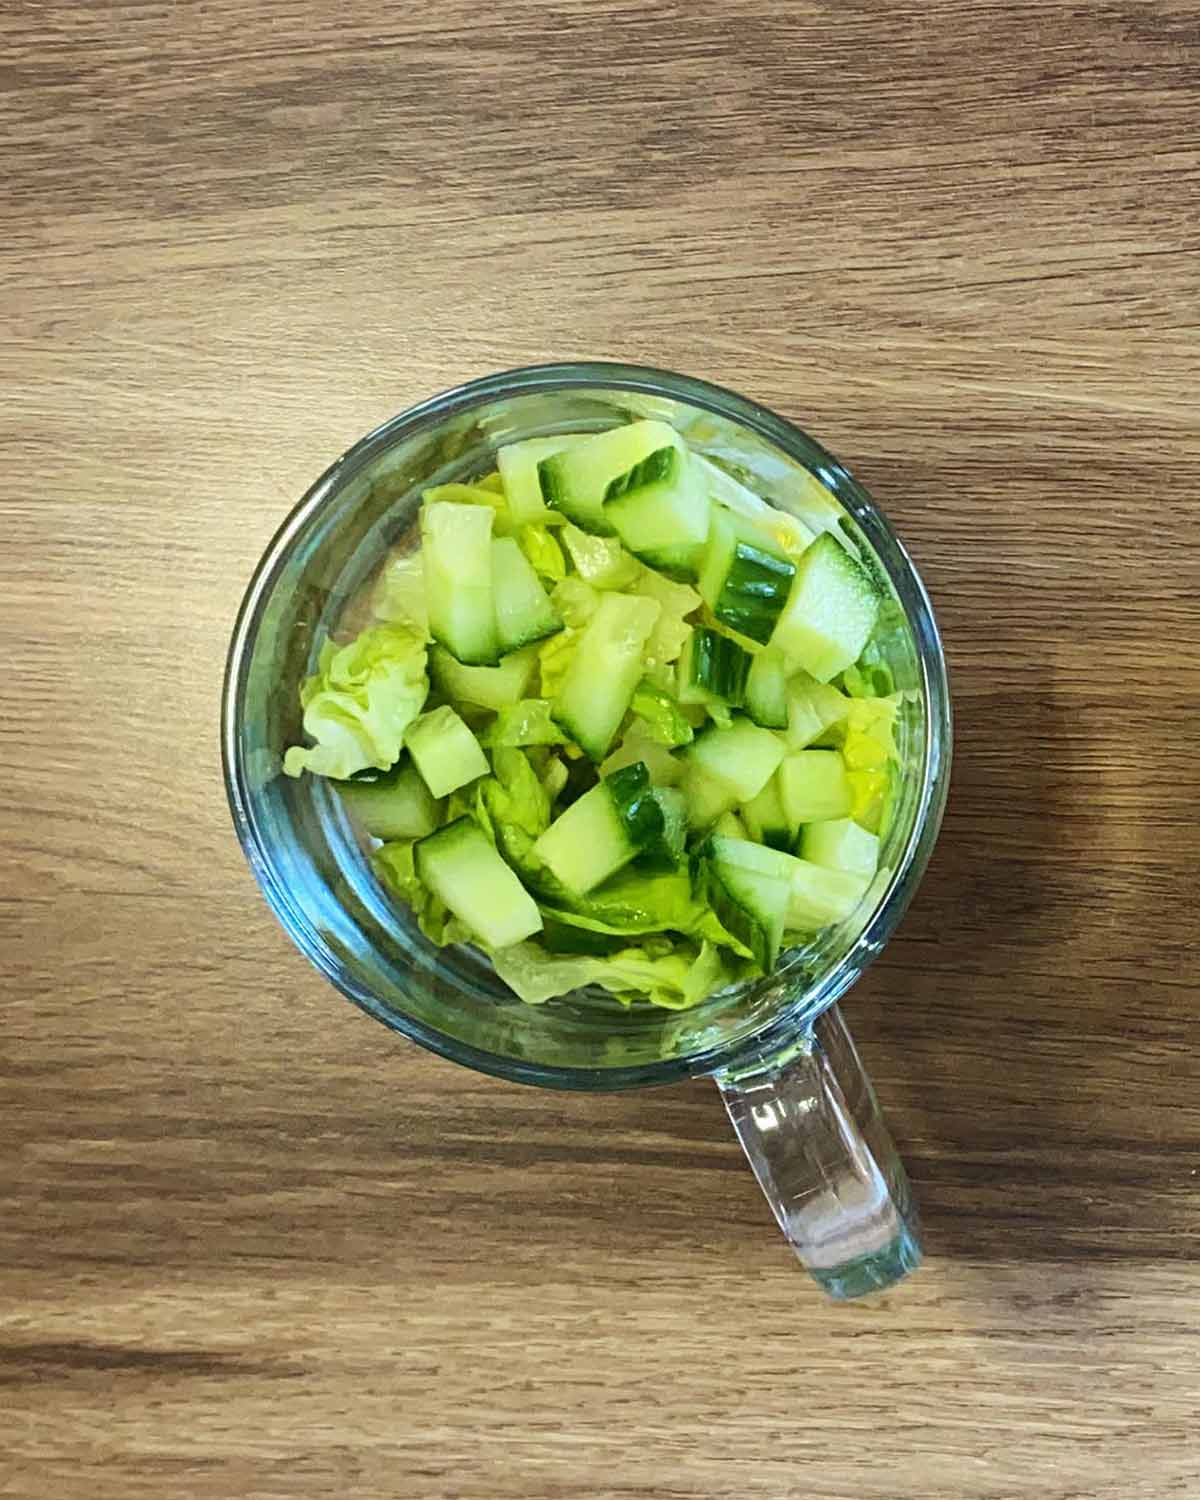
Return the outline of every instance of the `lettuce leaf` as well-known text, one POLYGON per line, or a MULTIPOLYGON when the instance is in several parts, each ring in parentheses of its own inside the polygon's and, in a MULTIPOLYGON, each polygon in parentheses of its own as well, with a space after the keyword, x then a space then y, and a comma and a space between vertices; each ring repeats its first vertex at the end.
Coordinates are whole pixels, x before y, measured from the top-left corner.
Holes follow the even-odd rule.
POLYGON ((847 768, 854 771, 881 771, 897 755, 894 734, 900 707, 900 694, 887 697, 854 698, 850 701, 845 728, 842 752, 847 768))
POLYGON ((594 536, 569 524, 562 528, 562 539, 581 579, 597 588, 611 590, 624 589, 638 578, 643 568, 634 557, 624 549, 617 538, 594 536))
POLYGON ((457 939, 449 929, 454 918, 447 908, 431 894, 416 874, 413 849, 415 841, 401 840, 384 844, 372 856, 372 865, 382 881, 411 907, 421 930, 432 943, 441 946, 457 939))
POLYGON ((561 549, 556 539, 545 525, 525 524, 517 533, 518 543, 526 557, 537 573, 553 581, 562 580, 566 575, 566 563, 561 549))
POLYGON ((572 576, 560 581, 552 591, 551 596, 553 602, 568 628, 577 630, 587 625, 595 614, 601 601, 600 593, 581 578, 572 576))
POLYGON ((300 691, 304 731, 317 743, 311 747, 292 746, 284 755, 284 773, 296 778, 306 771, 343 780, 368 767, 386 769, 398 761, 406 730, 422 709, 429 687, 425 642, 409 630, 397 625, 376 625, 364 631, 349 644, 339 647, 328 640, 322 648, 317 673, 306 679, 300 691))
POLYGON ((644 677, 635 690, 631 703, 631 709, 651 739, 668 748, 676 748, 690 743, 694 737, 692 726, 683 715, 673 694, 644 677))
POLYGON ((659 618, 646 643, 644 656, 648 669, 676 661, 680 655, 691 629, 684 618, 699 609, 703 602, 699 593, 686 584, 675 582, 643 566, 636 580, 626 591, 653 599, 661 606, 659 618))
POLYGON ((430 640, 422 553, 418 551, 406 555, 393 554, 380 571, 371 595, 371 609, 376 619, 405 627, 425 641, 430 640))
POLYGON ((653 1003, 673 1009, 682 1009, 696 1003, 695 984, 690 977, 698 955, 686 945, 664 951, 662 943, 631 945, 608 956, 590 955, 558 955, 549 953, 541 944, 530 941, 497 951, 491 956, 498 975, 522 1000, 537 1005, 575 989, 592 984, 601 985, 621 1000, 648 999, 653 1003))
POLYGON ((548 699, 524 699, 499 711, 493 723, 482 734, 483 743, 490 747, 527 747, 566 744, 567 737, 550 716, 551 705, 548 699))

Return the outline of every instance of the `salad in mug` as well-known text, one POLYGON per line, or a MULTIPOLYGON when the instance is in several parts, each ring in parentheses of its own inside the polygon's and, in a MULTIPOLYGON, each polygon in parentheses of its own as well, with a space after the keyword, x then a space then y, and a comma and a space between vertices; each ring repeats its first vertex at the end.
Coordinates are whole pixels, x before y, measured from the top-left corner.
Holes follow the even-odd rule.
POLYGON ((685 1009, 732 983, 771 973, 781 950, 853 915, 875 882, 899 771, 894 735, 901 700, 875 641, 885 590, 841 522, 844 514, 815 478, 804 474, 794 513, 775 508, 721 464, 694 451, 668 423, 649 418, 605 431, 524 440, 498 449, 495 470, 472 483, 432 487, 422 495, 418 541, 386 558, 370 588, 370 624, 349 641, 327 640, 300 693, 307 744, 286 751, 285 773, 327 777, 370 847, 375 870, 436 946, 468 942, 486 951, 502 979, 531 1004, 595 983, 622 1000, 685 1009))

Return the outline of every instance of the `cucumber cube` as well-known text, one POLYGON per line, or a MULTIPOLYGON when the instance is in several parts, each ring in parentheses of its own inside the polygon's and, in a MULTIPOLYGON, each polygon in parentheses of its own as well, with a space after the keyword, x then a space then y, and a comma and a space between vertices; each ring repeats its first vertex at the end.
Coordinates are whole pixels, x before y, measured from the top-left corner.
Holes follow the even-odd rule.
POLYGON ((874 876, 878 865, 879 839, 850 818, 811 823, 802 830, 799 852, 804 859, 816 865, 869 879, 874 876))
POLYGON ((496 539, 492 544, 492 582, 496 622, 501 652, 509 652, 562 630, 563 623, 529 561, 513 537, 496 539))
POLYGON ((425 591, 430 634, 464 664, 495 665, 501 652, 492 589, 492 531, 494 512, 490 507, 448 502, 425 503, 421 511, 425 591))
POLYGON ((434 797, 441 798, 489 771, 488 761, 476 737, 457 713, 447 705, 418 717, 406 732, 405 742, 412 760, 434 797))
POLYGON ((553 437, 533 438, 505 446, 497 452, 497 463, 508 505, 514 521, 518 524, 553 524, 561 520, 561 514, 545 507, 537 468, 542 460, 564 451, 582 439, 577 434, 553 437))
POLYGON ((658 420, 636 422, 578 440, 571 448, 543 459, 537 466, 544 504, 557 511, 584 530, 601 535, 614 536, 618 529, 605 511, 605 501, 625 493, 631 476, 642 462, 663 448, 672 448, 681 441, 673 428, 658 420))
POLYGON ((573 896, 582 896, 630 862, 641 850, 663 835, 663 811, 651 792, 646 768, 641 763, 621 769, 573 802, 537 839, 531 852, 573 896))
POLYGON ((612 744, 644 671, 644 646, 660 615, 660 605, 648 598, 609 593, 604 596, 577 645, 554 702, 553 717, 595 762, 603 760, 612 744))
POLYGON ((463 665, 444 647, 434 645, 429 654, 430 671, 434 685, 446 699, 498 711, 513 705, 525 697, 538 661, 536 644, 505 655, 496 667, 463 665))
POLYGON ((804 824, 848 817, 851 809, 851 796, 843 759, 836 750, 805 750, 785 757, 779 768, 779 791, 784 812, 794 835, 804 824))
POLYGON ((713 728, 699 735, 685 753, 691 763, 729 789, 737 802, 747 803, 759 794, 778 768, 784 756, 785 748, 781 739, 771 731, 759 727, 747 719, 736 717, 729 728, 713 728))
POLYGON ((786 922, 789 929, 812 932, 848 917, 860 905, 869 884, 869 877, 822 867, 804 860, 796 860, 791 882, 786 922))
POLYGON ((868 642, 878 617, 879 601, 875 588, 860 565, 831 534, 824 533, 802 554, 789 598, 770 641, 797 667, 804 669, 820 682, 826 682, 855 662, 868 642))
POLYGON ((424 838, 435 830, 440 820, 440 806, 415 768, 403 761, 399 766, 370 782, 348 782, 337 784, 339 797, 361 826, 374 837, 387 840, 424 838))
POLYGON ((852 700, 830 685, 818 682, 806 673, 801 672, 789 684, 787 695, 787 742, 795 750, 804 748, 847 720, 852 700))
POLYGON ((480 828, 470 818, 462 818, 415 844, 414 855, 416 873, 429 890, 489 948, 504 948, 521 941, 541 930, 543 925, 538 906, 480 828))

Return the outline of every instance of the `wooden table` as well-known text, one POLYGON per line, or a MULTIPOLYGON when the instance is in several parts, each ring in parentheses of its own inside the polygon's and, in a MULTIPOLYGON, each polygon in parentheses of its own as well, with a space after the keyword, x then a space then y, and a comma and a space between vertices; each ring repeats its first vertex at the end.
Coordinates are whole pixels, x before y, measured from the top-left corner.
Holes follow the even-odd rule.
POLYGON ((409 1500, 747 1500, 1146 1500, 1198 1494, 1200 1109, 1196 1008, 1200 175, 1197 11, 1190 3, 951 3, 437 4, 17 4, 5 16, 0 533, 0 977, 0 1496, 34 1500, 399 1497, 409 1500), (248 572, 287 507, 334 454, 383 417, 464 377, 573 354, 657 362, 749 391, 817 433, 857 471, 910 541, 939 607, 957 692, 958 753, 949 813, 935 863, 902 931, 848 1007, 925 1206, 929 1267, 878 1306, 828 1307, 789 1257, 707 1084, 614 1097, 563 1097, 500 1084, 425 1056, 339 1001, 289 946, 243 867, 220 788, 215 715, 227 636, 248 572))

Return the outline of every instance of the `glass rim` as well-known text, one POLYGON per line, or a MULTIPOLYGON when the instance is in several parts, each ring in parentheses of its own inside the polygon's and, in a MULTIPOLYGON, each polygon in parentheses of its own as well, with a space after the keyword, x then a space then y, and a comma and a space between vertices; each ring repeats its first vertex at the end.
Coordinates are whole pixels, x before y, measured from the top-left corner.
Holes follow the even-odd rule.
POLYGON ((301 952, 338 991, 376 1019, 437 1055, 492 1075, 527 1084, 581 1090, 610 1090, 657 1085, 734 1068, 782 1049, 839 999, 884 947, 908 906, 936 843, 948 790, 952 740, 950 696, 945 656, 929 596, 912 559, 877 503, 841 462, 799 426, 757 402, 706 380, 653 367, 606 360, 534 364, 474 379, 415 404, 373 428, 335 459, 286 514, 255 566, 235 619, 224 673, 221 710, 221 750, 224 784, 241 849, 273 913, 301 952), (748 1036, 680 1056, 609 1068, 545 1064, 488 1052, 388 1006, 347 983, 315 932, 286 918, 292 902, 258 833, 239 745, 244 689, 252 648, 275 583, 298 536, 372 460, 405 437, 492 400, 533 393, 593 388, 667 397, 738 423, 761 436, 806 470, 815 470, 865 535, 897 595, 914 638, 925 706, 920 793, 906 842, 888 884, 862 931, 840 959, 748 1036))

